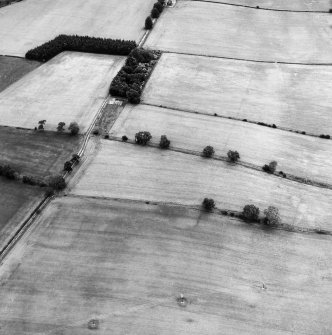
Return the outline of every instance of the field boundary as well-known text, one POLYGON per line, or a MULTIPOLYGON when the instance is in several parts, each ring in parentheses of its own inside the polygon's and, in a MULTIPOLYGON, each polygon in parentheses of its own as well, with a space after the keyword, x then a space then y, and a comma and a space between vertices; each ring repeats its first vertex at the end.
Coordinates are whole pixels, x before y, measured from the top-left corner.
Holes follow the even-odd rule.
POLYGON ((245 5, 230 3, 216 1, 210 0, 205 0, 207 1, 201 0, 190 0, 188 1, 195 2, 202 2, 218 4, 223 5, 238 7, 254 9, 259 10, 272 11, 281 12, 300 13, 327 14, 329 14, 329 12, 320 10, 322 11, 300 10, 280 9, 270 8, 258 6, 253 6, 245 5))
POLYGON ((193 210, 210 215, 227 216, 231 218, 244 224, 253 226, 257 228, 262 227, 261 229, 269 230, 271 231, 278 230, 290 232, 294 233, 309 234, 316 234, 323 235, 332 236, 332 231, 322 229, 318 228, 306 228, 298 226, 281 223, 280 225, 276 226, 263 225, 259 223, 254 223, 245 221, 241 219, 242 212, 221 208, 216 207, 209 212, 207 212, 203 209, 201 205, 188 205, 176 202, 156 201, 147 200, 143 199, 133 199, 112 197, 102 196, 93 196, 85 195, 69 194, 65 196, 71 198, 86 199, 105 200, 109 200, 118 202, 127 203, 145 204, 155 206, 170 206, 184 208, 193 210))
POLYGON ((198 111, 186 109, 182 109, 175 107, 169 107, 162 105, 158 105, 146 102, 144 102, 140 104, 155 107, 161 108, 169 110, 169 109, 177 111, 186 113, 190 113, 199 115, 217 117, 230 120, 243 122, 257 125, 275 130, 285 131, 298 134, 299 135, 304 136, 308 136, 313 137, 324 140, 332 140, 332 138, 328 139, 321 138, 320 135, 315 134, 298 130, 296 130, 289 128, 276 125, 276 127, 271 126, 273 125, 263 124, 259 124, 262 123, 262 122, 245 119, 222 115, 215 113, 203 113, 198 111))

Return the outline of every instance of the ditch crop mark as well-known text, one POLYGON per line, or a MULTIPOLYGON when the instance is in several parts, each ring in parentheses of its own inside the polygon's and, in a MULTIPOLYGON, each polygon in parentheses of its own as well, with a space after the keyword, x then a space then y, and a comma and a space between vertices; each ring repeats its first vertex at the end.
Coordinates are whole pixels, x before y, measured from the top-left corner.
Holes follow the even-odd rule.
MULTIPOLYGON (((260 126, 267 127, 274 130, 286 131, 288 132, 295 133, 302 136, 306 136, 315 137, 321 139, 320 135, 293 129, 276 125, 276 127, 275 128, 266 124, 264 125, 259 123, 262 123, 258 121, 257 121, 240 118, 218 114, 216 113, 203 113, 198 111, 186 109, 182 109, 175 107, 169 107, 162 105, 158 105, 146 102, 144 102, 140 105, 145 105, 150 106, 167 109, 167 110, 171 108, 172 109, 180 112, 189 113, 206 116, 210 116, 237 121, 239 121, 254 124, 260 126)), ((326 140, 332 140, 332 136, 330 139, 323 139, 326 140)))
MULTIPOLYGON (((290 174, 286 174, 286 178, 284 175, 278 174, 278 172, 272 173, 263 172, 262 167, 254 164, 242 161, 230 162, 226 156, 219 155, 215 155, 210 158, 205 158, 208 159, 222 161, 231 165, 239 165, 245 168, 258 171, 263 173, 275 177, 289 180, 293 182, 304 184, 314 187, 328 189, 332 190, 332 185, 327 183, 323 183, 313 180, 297 176, 290 174)), ((171 146, 167 150, 178 152, 184 154, 191 155, 199 157, 202 157, 202 153, 198 151, 182 148, 171 146)), ((133 145, 137 145, 134 140, 129 139, 124 142, 121 137, 113 136, 109 136, 109 140, 121 142, 133 145)), ((145 145, 148 147, 159 148, 159 144, 150 142, 145 145)))
POLYGON ((73 194, 68 194, 67 197, 72 198, 85 199, 104 200, 108 200, 121 203, 141 204, 145 204, 151 206, 165 206, 177 208, 184 208, 189 210, 193 210, 199 212, 200 217, 202 213, 206 213, 206 215, 212 215, 225 216, 231 219, 242 222, 244 224, 253 226, 257 229, 259 228, 272 231, 272 232, 276 230, 285 231, 293 233, 308 234, 317 234, 321 235, 332 236, 332 231, 318 228, 306 228, 294 225, 283 223, 273 226, 269 226, 262 223, 263 219, 259 222, 254 223, 245 221, 242 219, 242 212, 240 211, 228 210, 230 209, 216 207, 209 212, 204 210, 201 205, 188 205, 176 202, 154 201, 142 199, 132 199, 112 197, 102 196, 79 195, 73 194))
POLYGON ((318 10, 317 11, 307 10, 298 10, 282 9, 270 8, 258 6, 253 6, 237 4, 223 2, 210 0, 190 0, 188 1, 200 2, 204 2, 216 4, 231 6, 238 7, 253 9, 259 10, 270 11, 282 12, 299 13, 328 14, 330 14, 326 11, 318 10))

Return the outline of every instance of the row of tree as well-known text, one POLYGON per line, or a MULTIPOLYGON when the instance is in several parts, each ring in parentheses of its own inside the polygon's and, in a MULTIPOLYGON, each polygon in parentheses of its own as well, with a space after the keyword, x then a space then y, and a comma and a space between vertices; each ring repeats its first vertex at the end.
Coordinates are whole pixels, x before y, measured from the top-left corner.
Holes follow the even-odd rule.
POLYGON ((135 104, 140 103, 140 98, 142 91, 144 85, 147 80, 150 73, 157 59, 159 58, 160 54, 156 52, 145 50, 141 48, 137 48, 132 50, 127 59, 125 64, 122 68, 114 78, 110 86, 110 90, 109 91, 112 96, 127 98, 130 103, 135 104))
POLYGON ((135 41, 129 41, 117 39, 99 38, 86 36, 70 35, 58 35, 56 38, 28 51, 25 56, 27 59, 45 62, 49 60, 64 51, 76 51, 80 52, 104 54, 115 55, 128 55, 137 45, 135 41))
MULTIPOLYGON (((77 123, 78 122, 71 122, 69 125, 68 129, 70 133, 70 134, 74 136, 78 134, 80 129, 77 123)), ((42 120, 38 121, 38 127, 35 127, 35 130, 43 131, 46 123, 46 120, 42 120)), ((59 122, 57 127, 57 131, 60 133, 64 132, 65 130, 65 125, 67 125, 63 122, 59 122)))
POLYGON ((166 5, 166 2, 163 0, 159 0, 155 3, 154 3, 150 16, 147 17, 145 21, 145 29, 149 30, 153 28, 153 18, 155 19, 159 18, 159 17, 163 10, 166 5))

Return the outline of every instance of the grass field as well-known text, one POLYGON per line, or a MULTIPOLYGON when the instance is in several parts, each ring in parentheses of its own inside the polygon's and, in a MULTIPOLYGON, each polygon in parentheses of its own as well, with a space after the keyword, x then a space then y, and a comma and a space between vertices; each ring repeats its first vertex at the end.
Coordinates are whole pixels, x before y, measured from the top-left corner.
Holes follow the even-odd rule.
POLYGON ((31 213, 33 209, 38 203, 42 199, 43 189, 36 187, 28 186, 24 184, 13 181, 9 181, 2 177, 0 177, 0 185, 1 189, 0 200, 0 249, 5 245, 10 236, 14 233, 25 218, 31 213))
POLYGON ((77 195, 153 201, 170 202, 192 205, 200 205, 205 197, 213 198, 219 208, 241 211, 244 206, 249 203, 255 204, 262 210, 270 205, 279 207, 283 223, 306 227, 319 227, 330 230, 332 215, 331 211, 332 191, 327 189, 319 188, 293 182, 239 166, 224 162, 210 160, 200 157, 174 152, 111 141, 103 140, 94 157, 90 156, 90 164, 87 163, 82 171, 82 176, 76 175, 71 186, 71 193, 77 195))
POLYGON ((40 64, 39 62, 31 61, 19 58, 11 57, 0 56, 0 92, 25 75, 38 67, 40 64))
MULTIPOLYGON (((254 7, 258 6, 261 8, 281 10, 308 11, 324 11, 328 12, 331 7, 331 0, 271 0, 214 0, 212 1, 216 2, 234 4, 254 7)), ((206 1, 202 0, 200 1, 206 1)))
POLYGON ((146 47, 165 51, 205 55, 275 62, 318 63, 332 63, 332 46, 330 42, 332 35, 332 18, 330 14, 280 12, 272 11, 264 11, 253 9, 205 2, 187 1, 181 1, 174 8, 168 9, 153 29, 145 44, 146 47))
POLYGON ((53 201, 40 218, 34 231, 19 242, 1 268, 0 307, 1 333, 6 334, 89 334, 94 332, 88 329, 88 320, 97 319, 99 324, 98 334, 145 334, 149 335, 190 334, 269 334, 273 335, 290 334, 329 334, 332 325, 330 316, 332 311, 330 297, 332 273, 329 266, 332 255, 331 238, 318 235, 304 235, 291 233, 264 231, 239 222, 212 215, 201 215, 197 212, 180 208, 67 197, 53 201), (186 308, 178 306, 176 299, 182 294, 190 301, 186 308))
POLYGON ((1 154, 0 161, 0 165, 8 164, 21 174, 33 175, 40 177, 45 177, 50 175, 59 174, 63 168, 64 162, 70 159, 72 155, 78 152, 80 143, 82 140, 82 136, 73 137, 73 136, 59 134, 52 132, 38 132, 27 130, 18 129, 6 127, 0 127, 0 150, 1 154))
POLYGON ((0 37, 1 41, 0 54, 7 55, 24 56, 28 50, 56 37, 58 34, 69 34, 86 35, 98 37, 113 38, 138 41, 144 34, 144 20, 149 14, 155 0, 138 0, 134 1, 128 0, 89 0, 84 2, 77 0, 42 0, 29 0, 5 7, 0 9, 0 37))
POLYGON ((109 85, 113 78, 124 63, 125 57, 117 56, 98 55, 70 52, 66 52, 57 56, 9 87, 0 94, 0 125, 17 126, 32 129, 38 125, 38 120, 47 119, 45 130, 55 130, 59 122, 65 122, 67 126, 74 120, 79 124, 81 133, 85 131, 89 126, 108 93, 109 85))
POLYGON ((331 90, 332 92, 332 70, 330 66, 308 66, 272 64, 227 60, 212 58, 172 54, 163 54, 145 88, 143 96, 143 102, 174 108, 186 109, 203 113, 216 113, 227 116, 267 123, 317 134, 332 133, 330 107, 332 103, 331 90))
POLYGON ((140 104, 136 106, 127 105, 111 130, 110 135, 120 137, 125 135, 134 140, 136 132, 143 130, 147 130, 153 135, 152 142, 158 144, 161 136, 166 134, 174 147, 193 150, 201 152, 206 145, 213 145, 217 155, 226 155, 229 150, 237 150, 240 154, 242 161, 261 166, 273 160, 278 161, 278 170, 332 185, 332 167, 327 158, 332 156, 332 149, 330 141, 283 131, 276 130, 247 123, 210 116, 200 115, 140 104))

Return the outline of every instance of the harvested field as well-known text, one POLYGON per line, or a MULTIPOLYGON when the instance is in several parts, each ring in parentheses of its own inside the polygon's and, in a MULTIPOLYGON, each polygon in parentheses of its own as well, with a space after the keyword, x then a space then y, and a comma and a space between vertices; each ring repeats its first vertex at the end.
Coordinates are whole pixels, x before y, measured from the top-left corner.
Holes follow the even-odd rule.
POLYGON ((0 249, 4 247, 9 238, 13 235, 24 219, 28 217, 29 215, 41 200, 44 190, 38 187, 33 187, 14 181, 9 181, 2 177, 0 177, 0 187, 1 191, 0 196, 0 249))
POLYGON ((42 0, 28 0, 9 6, 0 9, 0 36, 1 40, 0 53, 6 55, 24 56, 27 51, 54 38, 59 34, 78 35, 131 40, 139 41, 145 32, 144 27, 144 20, 149 14, 155 0, 138 0, 134 1, 130 0, 103 0, 99 1, 93 0, 89 0, 84 2, 77 0, 42 0))
POLYGON ((78 152, 80 143, 82 140, 82 136, 70 136, 67 134, 60 134, 53 132, 36 132, 32 130, 27 130, 5 127, 0 127, 0 153, 1 151, 0 165, 8 164, 21 174, 31 175, 41 177, 46 177, 50 175, 58 174, 62 171, 65 161, 70 160, 73 154, 78 152))
POLYGON ((227 156, 228 150, 237 150, 240 154, 242 161, 261 166, 274 160, 278 161, 278 170, 305 178, 311 179, 332 185, 332 167, 327 157, 332 157, 332 147, 330 141, 272 129, 255 125, 249 123, 178 111, 146 105, 127 105, 114 125, 109 135, 120 137, 124 135, 133 140, 137 132, 143 130, 149 131, 153 135, 152 142, 158 144, 161 136, 166 134, 171 141, 171 146, 201 152, 206 145, 213 145, 217 155, 227 156))
POLYGON ((35 61, 31 61, 24 59, 14 57, 10 57, 0 56, 0 92, 18 80, 25 75, 38 67, 40 63, 35 61))
POLYGON ((174 54, 163 54, 159 61, 146 86, 143 95, 143 101, 152 104, 210 114, 216 113, 221 115, 267 123, 296 130, 311 132, 315 134, 332 134, 332 116, 331 112, 332 98, 330 93, 332 89, 332 66, 312 66, 271 64, 229 60, 174 54))
POLYGON ((64 52, 54 58, 9 87, 0 94, 0 125, 15 126, 32 129, 37 126, 39 120, 47 120, 45 129, 55 131, 59 122, 65 122, 67 126, 75 120, 79 125, 81 134, 87 129, 107 95, 110 83, 124 63, 125 57, 119 56, 96 55, 72 52, 64 52))
POLYGON ((106 140, 102 140, 95 157, 90 157, 90 163, 86 165, 81 178, 76 176, 71 186, 73 194, 86 196, 107 197, 126 199, 180 203, 188 205, 199 205, 205 197, 214 199, 218 207, 233 210, 241 210, 247 204, 253 203, 263 210, 271 205, 279 208, 283 223, 306 227, 319 227, 325 229, 331 229, 332 212, 331 213, 332 191, 328 189, 319 188, 293 182, 264 173, 228 163, 170 151, 106 140))
POLYGON ((188 1, 181 1, 173 8, 168 9, 153 29, 145 44, 146 47, 166 51, 223 57, 275 62, 316 63, 332 63, 332 46, 331 42, 332 32, 330 28, 332 24, 332 18, 331 14, 281 12, 273 11, 264 11, 248 8, 204 2, 188 1))
MULTIPOLYGON (((331 0, 213 0, 213 2, 227 3, 231 4, 248 6, 253 7, 259 6, 261 8, 281 10, 306 11, 324 11, 328 12, 331 6, 331 0)), ((210 0, 199 0, 202 1, 212 1, 210 0)))
POLYGON ((5 334, 91 334, 87 323, 92 319, 99 320, 98 334, 145 334, 149 335, 190 334, 280 334, 328 334, 332 327, 330 294, 331 290, 331 273, 329 265, 332 254, 331 237, 266 231, 227 218, 203 214, 182 208, 77 198, 56 199, 44 212, 32 234, 21 240, 1 268, 0 309, 1 331, 5 334), (182 294, 190 301, 185 308, 178 306, 176 299, 182 294))

